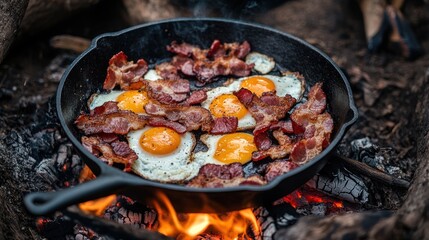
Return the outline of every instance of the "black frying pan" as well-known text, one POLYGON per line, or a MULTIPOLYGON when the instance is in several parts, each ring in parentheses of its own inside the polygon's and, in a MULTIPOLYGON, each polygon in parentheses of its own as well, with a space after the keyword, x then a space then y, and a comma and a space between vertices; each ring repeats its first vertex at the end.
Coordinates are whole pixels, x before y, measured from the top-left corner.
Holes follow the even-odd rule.
POLYGON ((122 194, 143 202, 154 199, 159 193, 166 194, 178 212, 220 212, 241 209, 259 205, 268 204, 289 193, 306 182, 322 168, 348 128, 356 121, 358 114, 352 98, 352 93, 347 79, 334 62, 319 50, 300 39, 268 27, 231 20, 202 18, 204 19, 175 19, 141 25, 117 32, 102 35, 94 39, 91 46, 73 62, 63 76, 57 91, 56 104, 60 122, 67 136, 82 155, 85 162, 97 176, 95 180, 56 192, 38 192, 28 194, 25 198, 25 204, 30 212, 37 215, 45 215, 74 204, 115 193, 122 194), (215 38, 225 42, 249 41, 253 50, 273 57, 278 65, 293 71, 297 71, 304 75, 306 82, 310 86, 317 82, 323 82, 323 88, 327 96, 329 109, 334 121, 334 129, 331 139, 331 144, 319 155, 307 163, 281 176, 264 186, 241 186, 226 188, 191 188, 179 185, 159 183, 144 179, 107 165, 87 151, 80 142, 81 135, 74 126, 74 121, 81 111, 87 111, 86 102, 91 94, 102 88, 109 59, 119 51, 123 51, 133 60, 143 58, 152 64, 171 57, 164 47, 174 40, 183 41, 208 48, 215 38))

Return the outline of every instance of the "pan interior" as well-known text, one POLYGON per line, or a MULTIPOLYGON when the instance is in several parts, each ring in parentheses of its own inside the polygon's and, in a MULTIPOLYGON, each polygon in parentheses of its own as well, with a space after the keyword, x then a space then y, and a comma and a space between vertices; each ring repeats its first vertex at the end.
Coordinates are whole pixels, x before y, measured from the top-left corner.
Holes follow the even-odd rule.
MULTIPOLYGON (((312 85, 317 82, 323 82, 331 114, 334 121, 334 129, 331 139, 335 144, 341 139, 343 125, 349 120, 348 115, 352 102, 345 78, 335 65, 323 54, 303 41, 284 33, 262 26, 233 21, 214 19, 183 19, 181 20, 173 20, 139 26, 116 33, 103 35, 93 41, 92 47, 80 56, 70 67, 63 78, 58 91, 57 105, 61 121, 65 130, 69 137, 79 150, 88 156, 86 160, 89 165, 104 169, 104 163, 89 154, 80 143, 81 136, 73 124, 79 113, 88 111, 86 103, 91 94, 101 90, 105 78, 109 60, 112 56, 120 51, 124 51, 131 61, 143 58, 150 64, 155 64, 171 58, 171 54, 164 48, 173 41, 187 42, 207 49, 215 38, 223 42, 240 42, 247 40, 252 47, 252 51, 260 52, 274 58, 278 65, 300 73, 305 77, 307 85, 312 85)), ((283 177, 261 188, 262 189, 269 188, 286 179, 283 177)), ((309 179, 317 169, 313 169, 310 177, 303 173, 302 177, 309 179)), ((180 189, 185 187, 175 185, 168 188, 180 189)), ((330 152, 334 146, 330 146, 323 152, 330 152)), ((304 171, 304 167, 295 173, 304 171)), ((235 189, 247 189, 244 187, 238 187, 235 189)), ((317 170, 322 167, 318 165, 317 170)))

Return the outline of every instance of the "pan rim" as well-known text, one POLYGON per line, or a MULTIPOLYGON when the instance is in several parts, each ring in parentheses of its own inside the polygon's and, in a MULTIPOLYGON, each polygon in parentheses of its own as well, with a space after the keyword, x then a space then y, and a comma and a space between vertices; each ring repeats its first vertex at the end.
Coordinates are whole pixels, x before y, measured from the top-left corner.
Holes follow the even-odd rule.
POLYGON ((340 142, 348 128, 356 122, 358 118, 358 111, 355 105, 350 85, 345 75, 331 58, 319 49, 300 38, 290 34, 262 24, 248 22, 239 20, 220 18, 176 18, 146 23, 130 27, 119 31, 106 33, 99 35, 92 40, 91 45, 70 64, 64 73, 57 88, 56 97, 56 108, 59 121, 62 128, 71 142, 84 157, 89 158, 100 167, 100 171, 99 175, 104 175, 110 173, 115 169, 114 174, 123 173, 124 177, 134 178, 134 184, 138 185, 142 185, 181 192, 208 193, 249 191, 250 192, 263 192, 274 188, 286 179, 293 175, 299 174, 330 155, 335 148, 340 142), (168 183, 163 183, 149 180, 123 172, 104 163, 98 158, 93 155, 85 148, 68 127, 63 114, 61 100, 65 82, 77 63, 88 54, 97 48, 99 40, 108 37, 116 37, 141 28, 167 23, 188 22, 198 22, 200 21, 225 23, 229 23, 257 28, 261 28, 289 38, 302 44, 321 55, 327 62, 333 66, 343 81, 347 92, 349 104, 349 110, 345 121, 339 129, 336 135, 326 149, 325 149, 314 158, 299 167, 292 170, 277 177, 273 181, 261 186, 246 185, 220 188, 202 188, 188 187, 183 185, 168 183))

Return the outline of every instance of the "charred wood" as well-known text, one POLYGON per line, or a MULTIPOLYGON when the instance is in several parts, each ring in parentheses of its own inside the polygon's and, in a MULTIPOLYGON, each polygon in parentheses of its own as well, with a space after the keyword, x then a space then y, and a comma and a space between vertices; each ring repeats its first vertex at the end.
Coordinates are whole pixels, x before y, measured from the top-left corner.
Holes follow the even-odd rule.
POLYGON ((388 174, 374 168, 366 164, 353 159, 348 158, 344 156, 338 155, 334 159, 337 161, 342 162, 349 168, 353 171, 355 171, 360 174, 364 175, 370 178, 371 179, 378 181, 382 183, 390 186, 395 187, 405 188, 405 189, 409 188, 410 184, 409 182, 403 179, 396 178, 388 174))
POLYGON ((0 1, 0 22, 2 23, 0 26, 0 63, 1 63, 8 50, 14 39, 23 17, 28 4, 28 0, 12 0, 8 1, 0 1))
POLYGON ((368 189, 363 180, 358 176, 350 172, 345 169, 338 166, 332 166, 332 164, 329 164, 318 174, 309 181, 308 181, 306 185, 312 188, 334 197, 354 203, 363 204, 368 201, 368 189))
POLYGON ((101 232, 114 238, 115 239, 153 239, 167 240, 172 239, 160 233, 143 229, 139 229, 127 224, 122 224, 114 222, 94 216, 83 213, 78 207, 74 206, 68 208, 63 213, 71 218, 84 225, 89 227, 97 232, 101 232))

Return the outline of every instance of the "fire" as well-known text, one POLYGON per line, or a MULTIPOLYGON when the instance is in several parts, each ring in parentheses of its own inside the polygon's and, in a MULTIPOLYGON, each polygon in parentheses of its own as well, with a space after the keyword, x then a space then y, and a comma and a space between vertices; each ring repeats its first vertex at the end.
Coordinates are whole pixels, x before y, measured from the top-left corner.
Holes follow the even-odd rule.
POLYGON ((289 203, 292 207, 297 208, 310 204, 325 203, 329 206, 334 209, 340 209, 344 208, 344 206, 343 202, 329 197, 315 191, 313 191, 309 190, 304 187, 301 187, 283 198, 284 201, 289 203))
POLYGON ((180 236, 180 239, 193 239, 200 234, 205 233, 211 233, 222 236, 222 239, 250 239, 247 233, 249 229, 258 235, 260 232, 260 227, 251 209, 246 209, 239 211, 231 212, 223 214, 211 214, 199 213, 177 214, 167 197, 164 195, 159 196, 160 201, 154 202, 154 206, 158 214, 159 228, 156 230, 161 233, 168 236, 176 237, 180 236))
MULTIPOLYGON (((115 201, 116 201, 116 195, 109 195, 109 196, 98 199, 85 202, 81 203, 78 205, 80 209, 86 213, 91 214, 93 214, 99 216, 103 215, 105 209, 115 201)), ((84 182, 95 178, 95 176, 88 166, 85 165, 80 174, 79 178, 79 182, 84 182)))
POLYGON ((85 202, 79 204, 79 208, 86 213, 91 214, 97 215, 98 216, 102 216, 104 213, 105 209, 109 206, 115 201, 116 201, 116 195, 109 195, 109 196, 98 199, 85 202))

